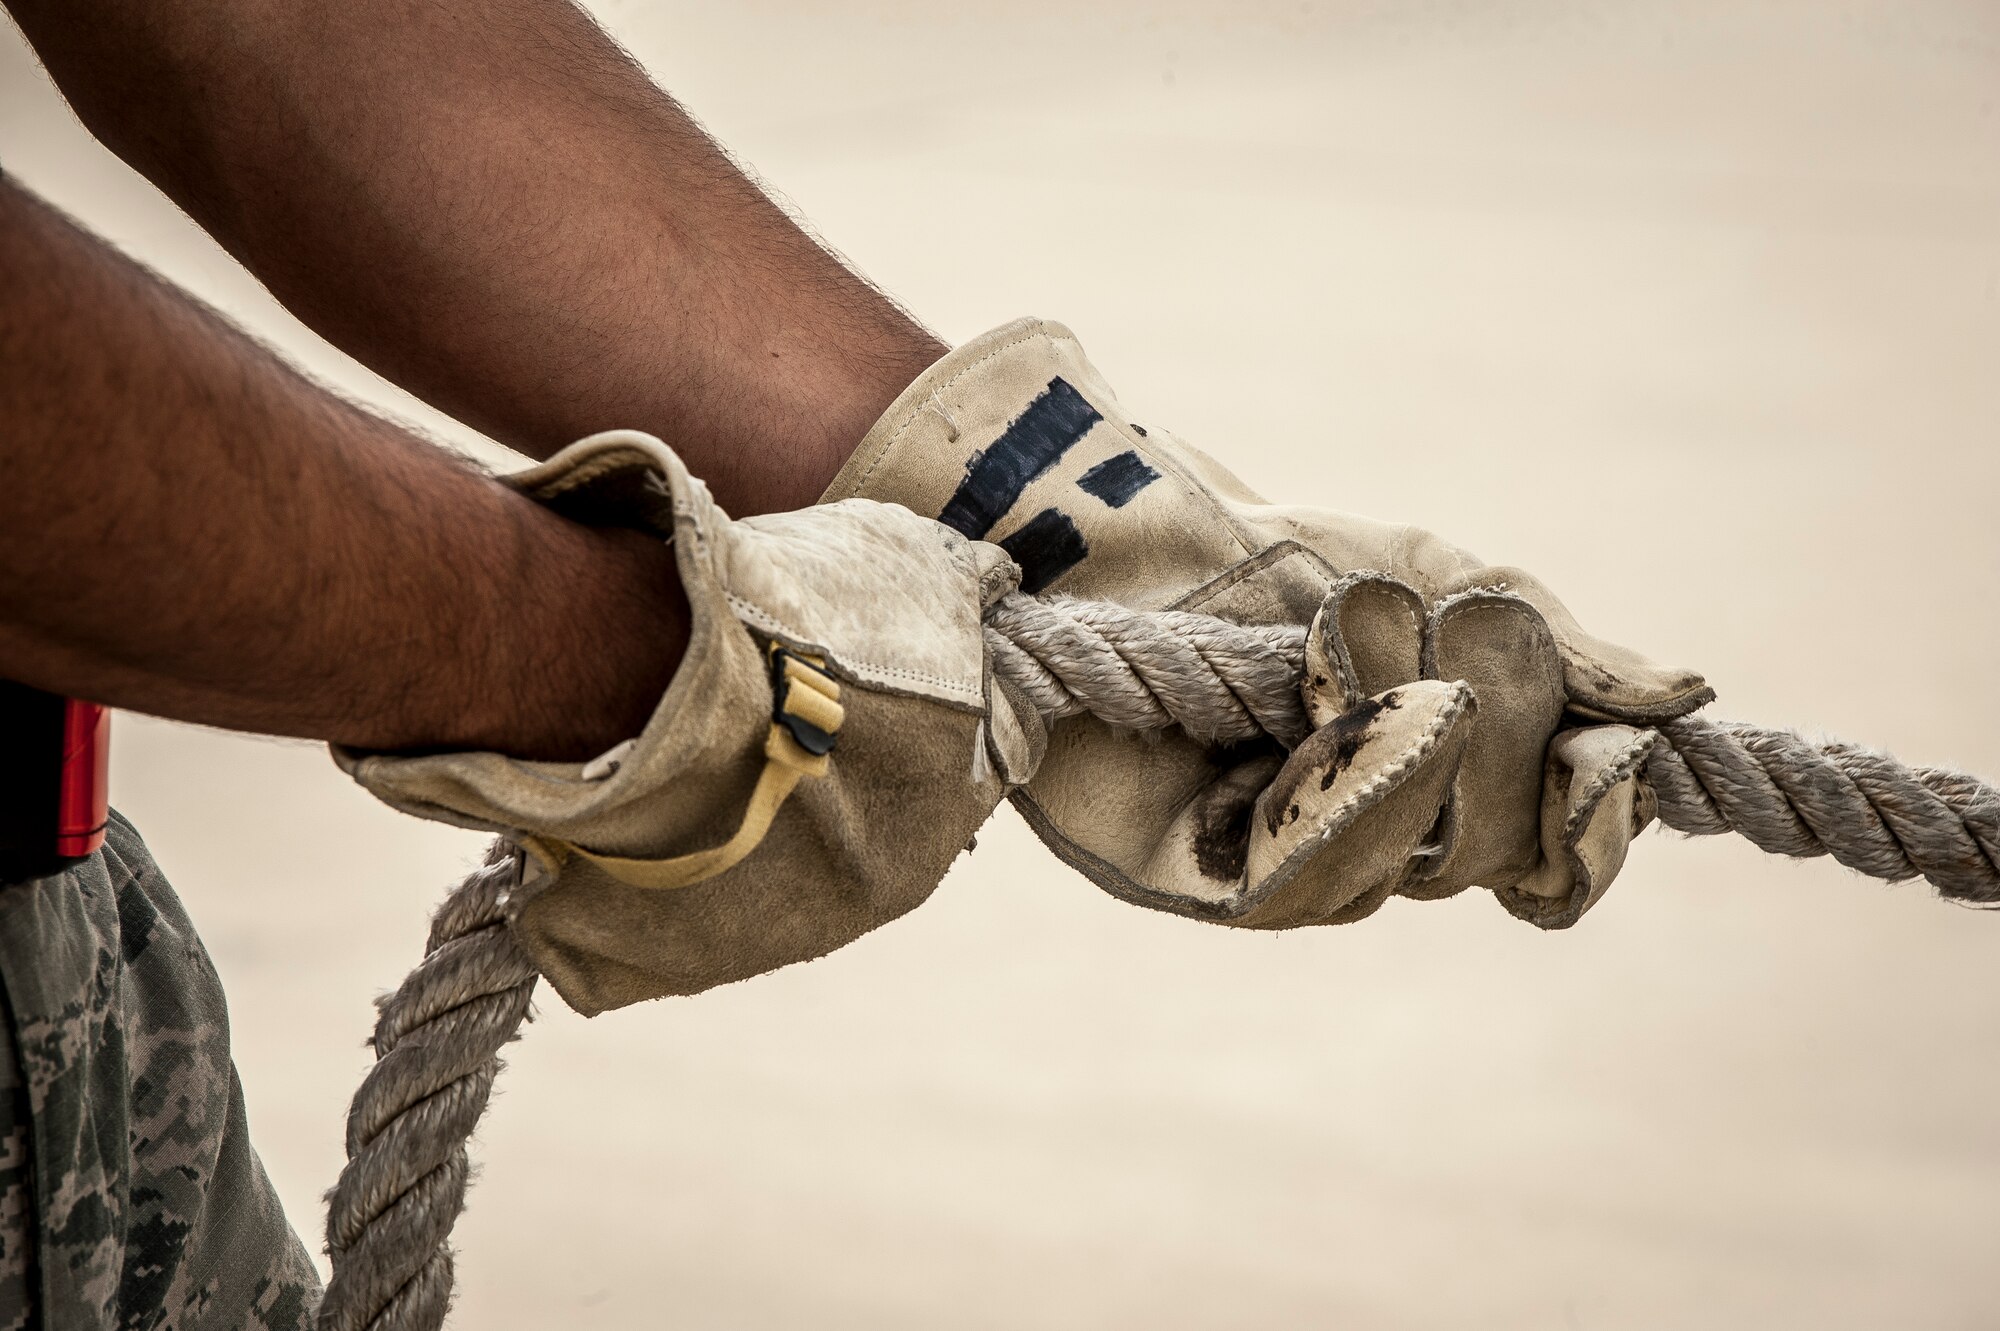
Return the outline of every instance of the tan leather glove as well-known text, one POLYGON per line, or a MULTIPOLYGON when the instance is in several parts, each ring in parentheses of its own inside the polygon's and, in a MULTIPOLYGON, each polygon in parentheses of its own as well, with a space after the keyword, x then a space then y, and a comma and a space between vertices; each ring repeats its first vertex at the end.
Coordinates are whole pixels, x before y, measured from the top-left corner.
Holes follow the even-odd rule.
POLYGON ((1022 568, 1023 590, 1203 612, 1242 623, 1312 625, 1305 700, 1319 730, 1288 754, 1274 743, 1215 750, 1174 732, 1157 744, 1117 733, 1086 716, 1058 722, 1037 776, 1014 799, 1056 854, 1116 895, 1152 906, 1259 928, 1338 922, 1369 914, 1392 894, 1434 898, 1476 883, 1495 889, 1511 911, 1546 928, 1573 924, 1616 874, 1629 838, 1651 813, 1634 775, 1652 737, 1645 725, 1692 711, 1712 697, 1701 678, 1589 636, 1542 583, 1518 569, 1490 567, 1422 529, 1264 501, 1213 460, 1162 430, 1134 423, 1062 325, 1022 319, 949 354, 906 389, 860 445, 824 496, 889 499, 1007 550, 1022 568))
POLYGON ((370 792, 406 812, 511 836, 529 851, 529 868, 509 910, 514 934, 569 1004, 587 1015, 665 994, 686 994, 825 954, 922 903, 1010 784, 1027 779, 1043 747, 1042 722, 992 689, 980 624, 984 607, 1014 588, 1019 573, 1003 551, 897 507, 867 500, 732 522, 666 446, 648 435, 618 431, 578 442, 544 465, 507 479, 526 494, 580 521, 645 529, 673 542, 693 621, 686 655, 645 732, 589 764, 529 762, 487 752, 400 757, 335 749, 336 761, 370 792))

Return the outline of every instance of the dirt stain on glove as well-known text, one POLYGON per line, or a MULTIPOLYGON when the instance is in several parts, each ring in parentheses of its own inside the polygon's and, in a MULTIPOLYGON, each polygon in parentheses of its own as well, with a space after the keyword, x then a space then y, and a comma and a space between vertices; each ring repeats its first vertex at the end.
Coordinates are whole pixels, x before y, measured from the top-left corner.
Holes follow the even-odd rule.
POLYGON ((1246 871, 1252 818, 1259 795, 1285 765, 1285 753, 1274 740, 1259 740, 1247 744, 1217 747, 1209 756, 1216 778, 1195 797, 1190 810, 1191 846, 1198 870, 1206 877, 1229 883, 1240 881, 1246 871))

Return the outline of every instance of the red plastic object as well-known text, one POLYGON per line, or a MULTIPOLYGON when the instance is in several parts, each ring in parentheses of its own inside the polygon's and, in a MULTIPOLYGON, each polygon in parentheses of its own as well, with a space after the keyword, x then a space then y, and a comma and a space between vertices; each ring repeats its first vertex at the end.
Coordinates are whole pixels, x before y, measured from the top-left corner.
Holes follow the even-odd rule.
POLYGON ((108 817, 109 712, 101 705, 38 690, 14 681, 0 680, 0 887, 47 877, 87 858, 103 845, 108 817))
POLYGON ((76 699, 65 699, 63 722, 55 847, 56 854, 66 858, 90 856, 103 844, 108 816, 108 782, 110 710, 101 705, 76 699))

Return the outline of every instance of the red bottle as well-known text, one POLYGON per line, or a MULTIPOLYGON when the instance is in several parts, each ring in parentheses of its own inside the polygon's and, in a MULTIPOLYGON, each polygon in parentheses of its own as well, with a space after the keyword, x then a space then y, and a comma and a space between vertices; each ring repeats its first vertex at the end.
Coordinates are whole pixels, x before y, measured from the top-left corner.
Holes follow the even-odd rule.
POLYGON ((0 882, 21 881, 54 873, 90 855, 102 845, 108 813, 109 709, 97 704, 64 697, 0 680, 0 882))

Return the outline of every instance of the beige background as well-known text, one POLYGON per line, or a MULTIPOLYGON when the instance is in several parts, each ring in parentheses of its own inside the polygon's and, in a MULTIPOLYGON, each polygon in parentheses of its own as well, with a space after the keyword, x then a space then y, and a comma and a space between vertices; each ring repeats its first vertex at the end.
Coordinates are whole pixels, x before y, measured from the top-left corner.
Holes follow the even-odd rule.
MULTIPOLYGON (((1374 3, 1020 8, 976 15, 933 4, 605 4, 599 12, 650 68, 861 266, 953 340, 1025 311, 1071 321, 1130 405, 1218 451, 1265 492, 1427 522, 1484 554, 1541 571, 1598 630, 1710 671, 1726 714, 1819 728, 2000 777, 1994 578, 2000 571, 2000 11, 1989 3, 1374 3)), ((581 1022, 554 1002, 518 1048, 478 1150, 487 1170, 462 1229, 463 1327, 1940 1327, 2000 1326, 1991 1236, 2000 1220, 2000 921, 1736 844, 1648 836, 1612 897, 1575 932, 1541 937, 1481 898, 1393 906, 1361 927, 1272 937, 1215 930, 1119 905, 1056 866, 1006 813, 922 912, 825 961, 710 995, 581 1022)), ((178 883, 228 983, 257 1142, 300 1226, 315 1237, 374 994, 416 956, 425 912, 478 842, 373 807, 314 749, 120 718, 115 789, 178 883)), ((138 180, 84 139, 11 34, 0 43, 0 162, 348 389, 415 417, 423 413, 307 335, 138 180)))

